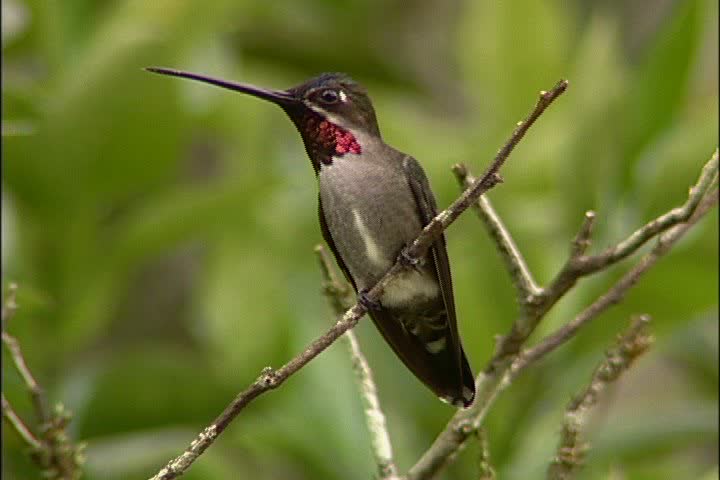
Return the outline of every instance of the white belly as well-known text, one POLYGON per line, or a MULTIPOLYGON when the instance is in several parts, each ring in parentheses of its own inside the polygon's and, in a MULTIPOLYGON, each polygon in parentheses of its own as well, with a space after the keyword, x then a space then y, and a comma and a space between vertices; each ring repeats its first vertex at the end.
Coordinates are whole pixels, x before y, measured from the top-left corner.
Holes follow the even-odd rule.
POLYGON ((439 285, 433 276, 428 272, 424 270, 410 270, 400 274, 396 277, 387 286, 381 298, 381 305, 388 307, 400 307, 415 303, 422 302, 435 298, 440 294, 439 285))

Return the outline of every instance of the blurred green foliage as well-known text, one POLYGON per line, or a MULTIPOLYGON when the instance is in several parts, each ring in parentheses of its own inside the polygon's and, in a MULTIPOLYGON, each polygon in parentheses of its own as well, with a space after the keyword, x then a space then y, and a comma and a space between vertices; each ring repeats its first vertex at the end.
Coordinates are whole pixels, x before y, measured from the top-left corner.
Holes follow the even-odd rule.
MULTIPOLYGON (((519 146, 502 174, 507 181, 490 194, 540 282, 546 282, 560 266, 585 209, 597 210, 596 250, 617 241, 644 222, 680 203, 718 142, 718 2, 696 0, 620 2, 381 0, 176 1, 2 0, 3 282, 18 281, 20 308, 9 328, 22 341, 29 363, 51 396, 75 412, 72 434, 89 443, 86 479, 145 478, 180 451, 265 365, 280 366, 327 328, 333 318, 320 291, 321 278, 311 248, 321 240, 316 217, 316 186, 299 137, 277 107, 208 86, 146 74, 141 66, 170 66, 273 87, 289 87, 321 71, 347 71, 370 90, 386 141, 422 161, 442 206, 458 195, 449 167, 462 160, 479 174, 542 89, 565 77, 572 85, 519 146)), ((717 478, 718 404, 717 213, 713 213, 641 282, 622 303, 582 332, 576 339, 526 374, 500 398, 487 420, 492 460, 502 479, 539 478, 553 452, 565 403, 580 387, 632 313, 651 314, 658 344, 611 392, 589 434, 595 447, 581 478, 669 479, 717 478)), ((253 403, 184 478, 367 479, 373 470, 361 405, 344 346, 336 344, 275 392, 253 403)), ((476 372, 490 356, 495 335, 506 331, 516 314, 514 294, 497 254, 479 222, 469 213, 447 232, 462 335, 476 372)), ((357 329, 375 372, 401 471, 412 465, 452 414, 405 370, 365 320, 357 329)), ((568 319, 620 276, 629 262, 580 283, 540 328, 545 333, 568 319)), ((3 430, 3 478, 38 478, 16 436, 3 430)), ((21 415, 31 419, 30 403, 4 352, 3 390, 21 415)), ((474 478, 478 450, 472 444, 442 478, 474 478)))

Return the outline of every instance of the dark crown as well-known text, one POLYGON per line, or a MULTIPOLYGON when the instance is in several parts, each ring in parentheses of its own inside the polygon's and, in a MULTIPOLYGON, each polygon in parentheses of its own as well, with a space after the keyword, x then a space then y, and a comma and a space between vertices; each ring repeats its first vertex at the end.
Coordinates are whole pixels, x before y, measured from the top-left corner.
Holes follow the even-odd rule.
POLYGON ((312 91, 323 88, 344 88, 362 95, 367 95, 366 90, 346 74, 337 72, 332 72, 328 73, 323 73, 316 77, 310 79, 302 84, 290 89, 290 91, 301 97, 312 91))

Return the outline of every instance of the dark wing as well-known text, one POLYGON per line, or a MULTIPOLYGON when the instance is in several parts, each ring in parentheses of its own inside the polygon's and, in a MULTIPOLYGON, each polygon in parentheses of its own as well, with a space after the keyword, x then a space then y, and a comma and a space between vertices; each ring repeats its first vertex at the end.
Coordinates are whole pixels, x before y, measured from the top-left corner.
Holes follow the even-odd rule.
MULTIPOLYGON (((463 350, 458 331, 450 267, 444 234, 431 246, 431 258, 440 287, 447 314, 452 346, 458 368, 462 373, 462 383, 474 392, 474 379, 463 350)), ((406 156, 403 161, 403 167, 410 187, 416 202, 422 225, 427 225, 437 214, 437 206, 427 178, 420 164, 412 157, 406 156)))
POLYGON ((318 198, 318 207, 319 221, 323 238, 331 250, 336 261, 346 278, 352 285, 355 291, 357 291, 357 287, 348 270, 337 250, 331 235, 327 226, 320 198, 318 198))
MULTIPOLYGON (((455 359, 443 362, 443 359, 429 353, 416 337, 409 335, 399 320, 387 309, 380 308, 369 312, 370 317, 383 337, 396 354, 411 371, 435 392, 438 396, 455 398, 457 394, 457 382, 449 379, 457 369, 455 359)), ((323 237, 333 253, 337 263, 357 293, 355 283, 337 250, 325 220, 321 202, 318 202, 319 220, 323 237)))
MULTIPOLYGON (((474 380, 468 364, 458 340, 451 283, 444 284, 440 281, 444 304, 449 302, 448 314, 451 333, 451 351, 444 352, 440 356, 429 353, 417 337, 409 335, 397 317, 387 309, 371 310, 369 314, 374 323, 388 344, 408 368, 440 397, 447 399, 454 403, 461 402, 467 406, 471 400, 464 392, 458 392, 458 381, 474 393, 474 380), (458 380, 455 374, 460 371, 463 378, 458 380), (449 297, 445 293, 449 289, 449 297)), ((318 205, 319 220, 323 236, 345 276, 357 292, 357 287, 349 271, 337 250, 326 222, 321 201, 318 205)), ((441 247, 445 268, 445 276, 440 278, 445 278, 450 281, 449 266, 443 237, 441 247)), ((439 264, 434 253, 432 261, 435 265, 439 264)), ((434 199, 432 199, 432 208, 434 209, 434 199)), ((423 215, 424 223, 428 222, 423 215)), ((429 218, 434 218, 434 212, 429 218)))

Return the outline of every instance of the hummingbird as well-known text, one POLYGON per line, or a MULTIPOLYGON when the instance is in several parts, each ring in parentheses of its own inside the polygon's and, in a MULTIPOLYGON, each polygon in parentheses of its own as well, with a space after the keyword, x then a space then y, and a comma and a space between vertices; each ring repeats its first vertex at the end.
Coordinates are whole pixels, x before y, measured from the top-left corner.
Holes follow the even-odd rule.
POLYGON ((318 212, 322 234, 342 271, 367 309, 374 324, 395 353, 413 374, 442 400, 458 407, 467 407, 472 403, 475 393, 474 377, 463 349, 457 325, 450 266, 444 235, 436 240, 425 257, 409 266, 389 283, 377 302, 366 298, 366 292, 379 281, 421 231, 437 215, 437 204, 424 171, 416 159, 383 142, 373 106, 365 89, 343 73, 324 73, 288 90, 268 89, 168 68, 148 67, 149 72, 199 81, 253 96, 278 105, 289 117, 300 134, 318 182, 319 191, 318 212))

